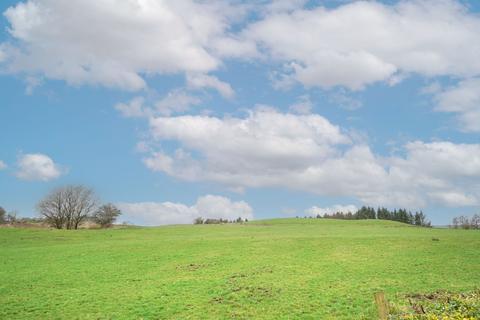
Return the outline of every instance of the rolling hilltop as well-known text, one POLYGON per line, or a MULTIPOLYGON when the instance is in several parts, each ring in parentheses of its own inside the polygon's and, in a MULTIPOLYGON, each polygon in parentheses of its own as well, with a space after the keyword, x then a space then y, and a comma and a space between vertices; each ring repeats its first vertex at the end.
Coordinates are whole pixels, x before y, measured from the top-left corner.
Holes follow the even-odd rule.
POLYGON ((277 219, 254 221, 244 224, 171 226, 152 228, 122 228, 107 230, 64 230, 0 228, 0 298, 2 302, 0 319, 34 319, 49 318, 72 319, 156 319, 163 318, 192 319, 214 318, 267 319, 296 318, 327 319, 375 319, 376 308, 373 298, 375 292, 384 291, 388 299, 394 301, 402 294, 431 292, 442 290, 457 292, 474 290, 480 282, 480 233, 474 231, 420 228, 390 221, 372 220, 349 221, 322 219, 277 219))

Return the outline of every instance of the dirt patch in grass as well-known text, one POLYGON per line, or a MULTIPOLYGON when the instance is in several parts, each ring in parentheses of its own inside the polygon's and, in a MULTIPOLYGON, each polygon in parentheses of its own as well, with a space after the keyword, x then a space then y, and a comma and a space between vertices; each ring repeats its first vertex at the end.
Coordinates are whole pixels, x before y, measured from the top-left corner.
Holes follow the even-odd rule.
POLYGON ((195 271, 206 268, 209 265, 203 264, 189 263, 191 264, 182 265, 178 265, 176 268, 177 270, 186 271, 195 271))

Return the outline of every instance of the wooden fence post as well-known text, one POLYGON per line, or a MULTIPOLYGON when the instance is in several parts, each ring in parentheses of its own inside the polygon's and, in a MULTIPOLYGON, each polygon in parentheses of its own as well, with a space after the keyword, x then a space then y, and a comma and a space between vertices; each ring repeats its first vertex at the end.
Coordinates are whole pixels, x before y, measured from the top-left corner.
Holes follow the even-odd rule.
POLYGON ((387 320, 388 318, 388 306, 387 301, 386 301, 384 292, 379 292, 375 293, 375 301, 377 306, 379 319, 382 320, 387 320))

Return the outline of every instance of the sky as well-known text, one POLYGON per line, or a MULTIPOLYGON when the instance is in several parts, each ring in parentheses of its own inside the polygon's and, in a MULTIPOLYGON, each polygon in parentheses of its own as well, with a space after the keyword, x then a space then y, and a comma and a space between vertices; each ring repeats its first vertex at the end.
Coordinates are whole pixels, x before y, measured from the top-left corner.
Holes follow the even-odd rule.
POLYGON ((472 215, 480 211, 480 2, 472 0, 326 1, 281 0, 277 1, 46 0, 4 1, 0 2, 0 191, 0 206, 24 216, 36 216, 36 203, 50 191, 63 185, 80 184, 93 188, 102 202, 115 203, 123 212, 122 221, 145 225, 191 223, 196 217, 233 219, 239 217, 255 219, 312 215, 342 211, 354 211, 363 205, 424 211, 434 224, 444 225, 457 215, 472 215))

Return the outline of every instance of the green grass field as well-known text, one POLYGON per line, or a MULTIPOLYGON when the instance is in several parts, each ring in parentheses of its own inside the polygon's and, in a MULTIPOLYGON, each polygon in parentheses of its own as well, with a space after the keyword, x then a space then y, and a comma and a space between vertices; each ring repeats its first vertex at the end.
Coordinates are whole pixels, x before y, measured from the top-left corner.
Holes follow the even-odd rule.
POLYGON ((389 221, 348 221, 313 219, 281 219, 251 222, 243 225, 210 225, 66 231, 39 229, 0 228, 0 319, 275 319, 376 319, 373 293, 384 290, 387 298, 394 300, 398 294, 431 292, 440 289, 458 292, 479 288, 480 282, 480 231, 417 228, 389 221))

